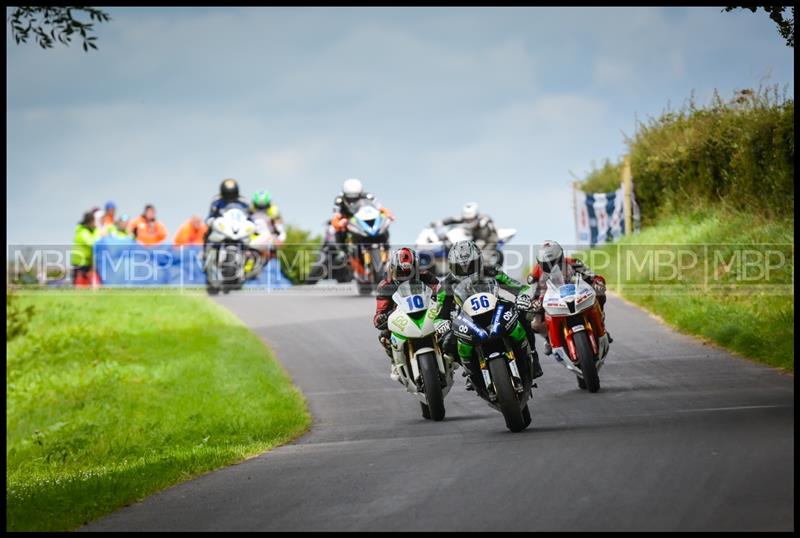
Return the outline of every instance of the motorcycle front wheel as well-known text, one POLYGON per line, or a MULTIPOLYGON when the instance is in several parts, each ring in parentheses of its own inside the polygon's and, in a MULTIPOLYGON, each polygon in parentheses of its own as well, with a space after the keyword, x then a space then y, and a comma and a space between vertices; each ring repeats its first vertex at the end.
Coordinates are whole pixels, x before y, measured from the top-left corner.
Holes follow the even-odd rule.
POLYGON ((418 361, 423 384, 423 389, 426 397, 428 410, 432 420, 437 421, 443 420, 445 416, 444 398, 440 381, 438 364, 434 353, 426 353, 419 356, 418 361))
POLYGON ((500 409, 506 421, 506 424, 509 430, 516 433, 525 429, 530 422, 526 423, 521 407, 512 383, 509 369, 505 362, 504 358, 491 360, 489 363, 489 370, 492 382, 500 409))
POLYGON ((587 334, 584 330, 574 334, 573 339, 578 357, 579 363, 583 376, 586 387, 590 393, 595 393, 599 391, 600 385, 599 377, 592 348, 587 334))

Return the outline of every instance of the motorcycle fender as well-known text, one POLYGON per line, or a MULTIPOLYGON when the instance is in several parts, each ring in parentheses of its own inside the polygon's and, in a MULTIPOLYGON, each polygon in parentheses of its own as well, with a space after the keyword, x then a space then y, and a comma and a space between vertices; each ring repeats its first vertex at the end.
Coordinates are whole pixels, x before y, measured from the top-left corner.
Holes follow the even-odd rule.
POLYGON ((504 357, 504 355, 498 352, 493 352, 490 356, 486 358, 485 362, 482 363, 481 371, 483 376, 484 383, 488 390, 492 385, 492 381, 491 376, 489 372, 488 366, 488 362, 494 360, 498 360, 504 357))
POLYGON ((434 349, 430 347, 424 347, 416 350, 412 359, 413 367, 417 373, 419 371, 418 364, 418 356, 425 353, 434 353, 436 357, 439 370, 443 375, 446 374, 446 371, 442 357, 440 354, 436 353, 434 349))

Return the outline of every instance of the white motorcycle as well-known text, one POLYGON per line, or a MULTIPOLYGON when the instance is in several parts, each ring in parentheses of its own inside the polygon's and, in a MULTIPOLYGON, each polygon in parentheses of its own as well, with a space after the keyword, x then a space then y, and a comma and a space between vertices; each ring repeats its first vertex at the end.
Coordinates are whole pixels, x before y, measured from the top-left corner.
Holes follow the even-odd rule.
MULTIPOLYGON (((432 268, 437 276, 444 276, 448 273, 447 256, 451 247, 456 243, 460 241, 473 239, 470 230, 461 224, 453 224, 438 228, 430 226, 422 230, 415 241, 415 247, 420 257, 421 267, 432 268)), ((504 245, 510 241, 516 234, 517 230, 513 228, 502 228, 497 230, 498 238, 497 244, 489 248, 481 242, 477 245, 481 248, 485 264, 502 266, 504 259, 502 251, 504 245)))
POLYGON ((447 256, 450 249, 457 242, 471 239, 471 234, 469 234, 465 228, 459 225, 450 225, 438 230, 434 227, 430 226, 422 230, 415 241, 415 248, 420 259, 420 265, 424 268, 433 269, 436 275, 443 276, 448 273, 447 256))
POLYGON ((442 353, 435 335, 434 321, 441 305, 432 299, 432 290, 426 285, 420 282, 403 282, 392 297, 397 307, 388 319, 388 327, 392 334, 391 339, 393 359, 393 377, 400 381, 410 393, 419 397, 423 418, 441 421, 445 416, 444 397, 448 394, 453 384, 454 361, 442 353))
POLYGON ((275 231, 269 219, 256 214, 251 220, 254 222, 256 228, 250 239, 249 248, 245 249, 245 265, 246 279, 254 279, 258 277, 264 267, 276 254, 278 245, 282 244, 286 236, 284 229, 279 224, 275 231))
POLYGON ((609 349, 608 337, 594 288, 576 274, 570 283, 564 283, 563 273, 556 266, 546 282, 547 290, 542 300, 543 307, 547 315, 546 320, 549 335, 558 335, 560 341, 550 341, 554 358, 577 376, 579 387, 593 393, 599 391, 600 385, 598 372, 604 362, 609 349))
POLYGON ((241 289, 246 279, 245 267, 246 257, 245 252, 256 229, 256 225, 247 216, 244 210, 236 206, 222 211, 222 214, 211 223, 204 263, 207 281, 207 290, 209 294, 216 294, 220 291, 227 293, 233 289, 241 289))

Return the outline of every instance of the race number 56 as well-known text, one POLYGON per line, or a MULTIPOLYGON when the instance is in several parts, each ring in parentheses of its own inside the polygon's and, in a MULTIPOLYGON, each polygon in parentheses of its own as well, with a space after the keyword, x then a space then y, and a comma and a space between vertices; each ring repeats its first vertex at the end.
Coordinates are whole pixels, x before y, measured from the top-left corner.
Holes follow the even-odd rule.
POLYGON ((473 310, 477 310, 482 307, 485 308, 489 307, 490 305, 487 295, 482 295, 479 297, 473 297, 471 300, 471 305, 473 310))

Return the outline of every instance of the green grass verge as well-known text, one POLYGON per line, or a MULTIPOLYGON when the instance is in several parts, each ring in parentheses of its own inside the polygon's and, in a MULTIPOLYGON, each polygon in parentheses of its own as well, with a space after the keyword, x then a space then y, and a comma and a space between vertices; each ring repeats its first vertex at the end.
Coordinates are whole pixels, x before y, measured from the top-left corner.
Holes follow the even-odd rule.
POLYGON ((31 304, 36 308, 26 334, 7 343, 7 530, 69 530, 168 486, 259 453, 290 440, 307 430, 310 422, 304 399, 259 339, 234 316, 201 294, 137 292, 105 290, 98 292, 46 292, 18 295, 21 306, 31 304))
POLYGON ((594 270, 607 278, 609 288, 630 301, 646 308, 683 332, 701 337, 762 363, 794 372, 793 216, 778 220, 719 206, 713 209, 690 209, 680 215, 663 218, 638 234, 626 237, 617 243, 577 254, 594 270))

